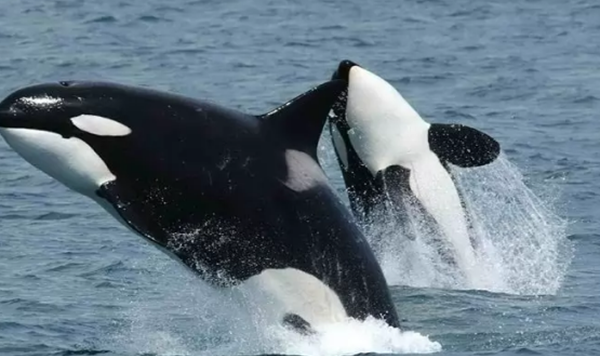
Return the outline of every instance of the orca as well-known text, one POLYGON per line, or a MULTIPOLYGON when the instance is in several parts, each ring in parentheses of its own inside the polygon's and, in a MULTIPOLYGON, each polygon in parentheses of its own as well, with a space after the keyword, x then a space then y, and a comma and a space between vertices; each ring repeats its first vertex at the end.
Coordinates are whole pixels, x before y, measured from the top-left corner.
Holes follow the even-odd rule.
POLYGON ((345 80, 348 84, 347 89, 334 104, 329 119, 329 128, 337 158, 346 185, 352 211, 366 225, 373 223, 375 216, 383 211, 393 216, 404 231, 410 234, 407 207, 412 203, 430 221, 434 222, 445 246, 444 251, 449 251, 451 262, 456 263, 466 277, 473 273, 475 268, 475 244, 469 233, 469 227, 463 201, 449 170, 450 164, 460 167, 474 167, 489 164, 497 158, 500 152, 500 144, 487 134, 467 126, 456 124, 431 124, 423 120, 394 87, 380 77, 351 61, 343 60, 332 76, 332 80, 345 80))
POLYGON ((346 86, 345 81, 333 80, 312 89, 267 114, 253 116, 205 101, 147 89, 102 82, 69 81, 31 86, 14 92, 0 103, 0 133, 9 145, 28 162, 74 191, 92 198, 126 226, 188 267, 213 286, 259 285, 269 298, 268 304, 280 322, 310 332, 311 326, 353 318, 361 320, 370 317, 383 320, 393 327, 399 327, 399 320, 380 266, 352 216, 330 186, 316 156, 317 143, 332 105, 346 86))

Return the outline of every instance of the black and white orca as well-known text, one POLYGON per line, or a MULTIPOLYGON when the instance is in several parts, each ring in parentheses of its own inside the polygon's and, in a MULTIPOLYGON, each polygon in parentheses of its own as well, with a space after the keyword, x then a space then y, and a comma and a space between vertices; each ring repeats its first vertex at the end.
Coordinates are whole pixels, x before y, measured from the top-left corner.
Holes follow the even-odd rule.
POLYGON ((129 228, 182 262, 211 284, 222 286, 237 285, 252 281, 272 299, 269 304, 278 319, 305 330, 313 325, 338 321, 348 318, 364 319, 371 316, 399 328, 399 320, 382 272, 368 244, 351 216, 330 187, 316 157, 316 147, 330 108, 347 84, 342 81, 330 81, 303 94, 265 115, 252 116, 207 102, 150 90, 114 84, 73 81, 27 87, 13 93, 0 103, 0 133, 11 147, 30 163, 73 190, 93 199, 129 228))
POLYGON ((432 124, 425 122, 392 85, 373 73, 350 61, 341 61, 332 79, 348 81, 348 89, 334 105, 329 122, 329 127, 336 153, 347 188, 352 209, 356 216, 369 222, 382 205, 392 212, 401 224, 407 224, 406 202, 413 201, 437 223, 438 229, 450 244, 454 262, 468 276, 474 269, 475 254, 469 234, 467 220, 460 195, 448 170, 450 164, 462 167, 482 166, 495 160, 501 150, 498 142, 486 134, 467 126, 455 124, 432 124))

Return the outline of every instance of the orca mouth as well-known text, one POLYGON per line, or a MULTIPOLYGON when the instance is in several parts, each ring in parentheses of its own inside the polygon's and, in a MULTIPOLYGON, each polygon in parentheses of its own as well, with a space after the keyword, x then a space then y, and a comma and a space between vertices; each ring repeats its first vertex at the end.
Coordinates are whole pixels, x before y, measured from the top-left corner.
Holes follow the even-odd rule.
POLYGON ((344 60, 339 63, 337 70, 332 74, 332 80, 344 80, 347 84, 346 88, 340 95, 333 105, 332 108, 333 115, 329 117, 331 121, 337 124, 341 124, 344 128, 348 125, 345 122, 345 114, 347 102, 348 91, 348 87, 350 83, 350 71, 352 67, 359 65, 349 60, 344 60))
POLYGON ((53 119, 57 114, 63 112, 66 101, 61 92, 55 89, 62 88, 59 84, 52 84, 44 84, 27 87, 17 90, 5 98, 0 103, 0 128, 36 129, 41 130, 52 131, 53 126, 60 120, 53 119))
POLYGON ((332 77, 332 79, 339 79, 344 80, 349 83, 349 76, 351 68, 355 66, 360 66, 357 64, 349 60, 342 60, 338 66, 338 68, 334 73, 332 77))
POLYGON ((33 113, 37 111, 45 111, 55 109, 62 106, 70 95, 69 87, 77 83, 70 81, 64 81, 62 82, 37 84, 21 88, 11 93, 0 102, 0 112, 4 118, 7 112, 22 111, 25 113, 33 113))
POLYGON ((22 120, 19 120, 19 112, 13 108, 9 108, 2 104, 5 103, 0 103, 0 128, 18 128, 23 126, 22 120))
POLYGON ((348 125, 345 121, 345 116, 347 101, 347 94, 348 92, 346 88, 340 95, 337 100, 333 104, 331 109, 332 113, 330 113, 329 118, 333 123, 340 124, 345 127, 348 125))
POLYGON ((45 125, 40 125, 39 120, 36 120, 33 116, 29 115, 21 110, 17 108, 13 107, 7 108, 0 104, 0 129, 41 129, 45 125))

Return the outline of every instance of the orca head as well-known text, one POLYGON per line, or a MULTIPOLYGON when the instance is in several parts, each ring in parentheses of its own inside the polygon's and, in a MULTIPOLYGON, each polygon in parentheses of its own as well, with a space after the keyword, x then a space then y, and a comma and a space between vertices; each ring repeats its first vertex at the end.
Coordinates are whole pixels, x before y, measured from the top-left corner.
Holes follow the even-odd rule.
POLYGON ((416 154, 426 148, 427 131, 429 126, 395 89, 391 84, 352 61, 344 60, 339 65, 333 76, 348 82, 347 94, 343 103, 336 104, 337 128, 346 133, 348 138, 345 142, 351 146, 374 177, 381 170, 400 161, 408 161, 416 154))
POLYGON ((337 106, 338 113, 342 114, 341 110, 344 109, 344 115, 339 115, 346 118, 351 127, 355 127, 370 124, 376 124, 381 121, 381 117, 393 116, 398 119, 406 120, 411 119, 421 119, 419 115, 410 106, 394 88, 388 82, 354 62, 347 60, 342 60, 333 75, 333 79, 338 79, 345 80, 348 84, 347 94, 342 106, 337 106))
MULTIPOLYGON (((70 188, 82 194, 93 197, 100 186, 115 179, 115 173, 111 171, 109 161, 124 153, 123 144, 130 141, 132 136, 140 135, 135 131, 142 124, 139 119, 125 110, 135 104, 128 101, 127 91, 118 86, 106 83, 76 82, 61 82, 31 86, 21 89, 13 93, 0 103, 0 133, 11 147, 31 164, 70 188)), ((144 125, 153 125, 146 119, 144 125)))
POLYGON ((464 125, 430 124, 424 120, 393 86, 382 78, 353 62, 344 59, 333 74, 334 79, 345 80, 348 84, 346 96, 340 98, 334 106, 335 122, 338 128, 348 132, 348 139, 372 174, 376 175, 378 171, 393 164, 407 165, 425 152, 433 151, 444 164, 448 162, 461 167, 471 167, 485 165, 496 159, 500 152, 500 144, 485 133, 464 125))
POLYGON ((334 106, 334 117, 332 121, 345 139, 345 143, 355 150, 362 162, 375 178, 379 171, 399 161, 407 162, 418 153, 427 149, 427 133, 429 126, 407 102, 393 86, 383 79, 352 61, 344 60, 339 65, 333 75, 333 79, 339 79, 347 81, 347 88, 346 95, 340 98, 334 106))

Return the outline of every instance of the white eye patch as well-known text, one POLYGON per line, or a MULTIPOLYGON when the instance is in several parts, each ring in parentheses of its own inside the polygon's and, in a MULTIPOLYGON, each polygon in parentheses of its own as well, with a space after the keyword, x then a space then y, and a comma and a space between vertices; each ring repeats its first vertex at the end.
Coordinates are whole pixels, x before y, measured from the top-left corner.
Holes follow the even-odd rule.
POLYGON ((131 133, 132 131, 129 127, 114 120, 99 116, 91 115, 81 115, 70 119, 72 123, 81 130, 98 136, 125 136, 131 133))

